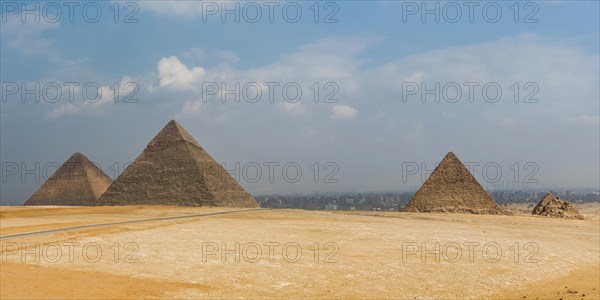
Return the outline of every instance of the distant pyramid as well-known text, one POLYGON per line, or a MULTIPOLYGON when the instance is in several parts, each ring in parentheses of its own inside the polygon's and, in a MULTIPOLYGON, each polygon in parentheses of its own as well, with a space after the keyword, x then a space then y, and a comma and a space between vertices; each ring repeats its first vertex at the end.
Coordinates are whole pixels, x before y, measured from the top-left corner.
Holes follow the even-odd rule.
POLYGON ((532 212, 533 215, 539 215, 551 217, 570 219, 583 219, 583 216, 580 215, 578 211, 571 202, 562 200, 555 196, 551 193, 547 193, 541 200, 534 208, 532 212))
POLYGON ((505 214, 505 211, 492 199, 469 171, 462 163, 454 153, 449 152, 435 169, 422 186, 409 202, 403 211, 410 212, 448 212, 463 213, 486 214, 505 214))
POLYGON ((198 206, 244 207, 258 207, 256 200, 238 184, 221 165, 216 162, 180 124, 172 120, 153 138, 142 153, 123 172, 113 183, 98 201, 98 205, 165 205, 198 206))
POLYGON ((78 206, 93 206, 98 198, 104 193, 112 182, 113 180, 81 153, 77 152, 72 155, 23 205, 55 205, 78 206))

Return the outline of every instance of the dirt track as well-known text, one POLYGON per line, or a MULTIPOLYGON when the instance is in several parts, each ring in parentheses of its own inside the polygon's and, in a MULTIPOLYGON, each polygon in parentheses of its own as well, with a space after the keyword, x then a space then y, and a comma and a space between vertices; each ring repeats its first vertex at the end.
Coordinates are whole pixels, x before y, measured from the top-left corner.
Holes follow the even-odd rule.
MULTIPOLYGON (((452 214, 370 213, 337 213, 290 210, 258 211, 239 214, 217 215, 205 218, 169 220, 158 222, 125 224, 2 241, 1 298, 166 298, 278 298, 415 298, 530 298, 600 299, 600 224, 597 204, 581 209, 587 220, 560 220, 529 216, 487 216, 452 214), (73 246, 73 255, 68 255, 66 244, 73 246), (30 252, 20 249, 22 242, 30 252), (61 248, 61 256, 56 255, 57 247, 61 248), (423 246, 430 250, 423 256, 423 246)), ((141 207, 94 207, 78 208, 2 207, 0 211, 0 236, 90 224, 225 211, 219 208, 141 207)))

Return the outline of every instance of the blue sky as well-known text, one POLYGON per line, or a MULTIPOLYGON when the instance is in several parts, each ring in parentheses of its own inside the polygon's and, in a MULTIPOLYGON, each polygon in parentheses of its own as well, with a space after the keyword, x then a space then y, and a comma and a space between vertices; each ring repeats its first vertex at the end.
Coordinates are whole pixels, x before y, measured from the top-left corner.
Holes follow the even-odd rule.
MULTIPOLYGON (((229 168, 240 162, 239 174, 255 163, 263 165, 262 176, 256 183, 242 175, 239 182, 252 193, 302 193, 359 190, 415 190, 423 178, 448 151, 453 151, 464 161, 473 163, 473 172, 486 188, 600 188, 599 4, 595 1, 514 2, 475 2, 472 23, 465 2, 360 1, 340 2, 275 2, 273 23, 269 21, 267 5, 263 2, 171 1, 91 2, 103 12, 96 23, 85 21, 95 14, 81 10, 86 1, 74 9, 72 23, 64 2, 56 2, 61 14, 46 2, 28 2, 30 8, 40 7, 38 23, 34 12, 23 17, 20 2, 3 1, 0 38, 2 90, 1 117, 1 158, 4 168, 0 198, 4 203, 25 201, 43 182, 53 163, 62 163, 75 151, 83 152, 113 178, 142 151, 148 141, 171 119, 178 119, 219 162, 225 162, 229 168), (202 84, 214 83, 232 87, 255 82, 266 93, 265 82, 296 83, 304 95, 298 102, 285 101, 277 89, 272 103, 264 94, 256 103, 230 98, 223 104, 216 95, 207 96, 202 84), (10 87, 24 83, 33 86, 36 82, 43 86, 53 82, 62 85, 62 97, 53 103, 47 100, 52 93, 40 95, 38 104, 31 98, 21 103, 22 90, 10 92, 10 87), (80 96, 80 89, 71 103, 64 82, 95 83, 105 92, 99 101, 91 103, 80 96), (455 101, 424 99, 421 87, 432 88, 437 84, 457 83, 463 95, 455 101), (278 167, 272 183, 268 179, 264 162, 297 163, 303 172, 301 180, 287 183, 278 167), (115 103, 111 88, 118 81, 123 96, 132 92, 123 87, 130 82, 137 86, 136 103, 115 103), (503 96, 492 104, 481 96, 481 87, 491 83, 500 88, 503 96), (241 17, 238 24, 230 14, 223 22, 219 11, 212 15, 207 9, 230 7, 241 17), (302 16, 294 24, 292 10, 284 17, 283 7, 301 8, 302 16), (323 167, 330 162, 336 164, 335 184, 322 179, 335 169, 323 167), (253 24, 243 18, 253 18, 253 8, 259 7, 263 15, 253 24), (336 103, 323 103, 323 96, 335 90, 336 103), (407 164, 418 164, 418 173, 408 175, 407 164), (314 103, 314 82, 319 83, 319 103, 314 103), (438 11, 422 19, 422 7, 438 11), (474 84, 474 97, 469 102, 467 84, 474 84), (20 167, 16 173, 5 169, 14 162, 20 167), (421 88, 415 95, 407 93, 408 86, 421 88), (137 23, 122 22, 130 12, 137 23), (313 179, 315 162, 320 170, 318 180, 313 179), (529 94, 538 103, 522 103, 529 94), (114 12, 118 6, 120 14, 116 23, 114 12), (521 93, 515 104, 515 89, 521 93), (314 19, 317 6, 319 23, 314 19)), ((456 90, 451 84, 441 96, 454 99, 456 90)))

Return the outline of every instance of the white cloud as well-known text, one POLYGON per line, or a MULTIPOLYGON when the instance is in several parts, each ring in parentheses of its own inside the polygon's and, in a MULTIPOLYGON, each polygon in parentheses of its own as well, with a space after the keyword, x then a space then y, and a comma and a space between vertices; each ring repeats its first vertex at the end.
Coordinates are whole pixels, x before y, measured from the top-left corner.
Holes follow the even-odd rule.
POLYGON ((203 14, 205 9, 210 10, 216 9, 216 14, 209 13, 209 15, 220 20, 221 16, 220 12, 226 9, 233 9, 236 5, 241 7, 245 4, 237 1, 227 0, 219 0, 221 1, 209 0, 183 1, 179 0, 154 0, 150 1, 146 0, 144 1, 136 1, 141 9, 163 16, 175 18, 186 18, 201 17, 203 14), (203 7, 206 5, 210 5, 210 7, 203 7))
POLYGON ((68 115, 72 115, 76 114, 80 112, 80 107, 70 103, 69 104, 61 105, 58 107, 50 111, 47 116, 50 119, 55 119, 68 115))
MULTIPOLYGON (((49 14, 53 14, 52 9, 48 11, 38 11, 34 14, 30 13, 26 15, 22 15, 22 13, 3 15, 3 19, 0 25, 0 40, 3 48, 16 50, 20 55, 27 56, 34 56, 42 59, 52 65, 52 76, 57 76, 70 77, 69 82, 75 78, 81 80, 85 77, 90 78, 97 76, 97 69, 90 68, 85 64, 91 60, 82 53, 76 55, 72 54, 65 56, 65 53, 57 49, 58 45, 49 33, 61 27, 61 20, 67 17, 63 11, 62 19, 58 18, 55 22, 50 22, 49 14), (36 16, 39 20, 35 20, 36 16)), ((35 9, 31 5, 28 9, 35 9)))
POLYGON ((193 17, 198 16, 202 14, 202 1, 188 1, 168 0, 163 1, 137 1, 140 8, 161 15, 173 17, 193 17))
POLYGON ((158 64, 159 87, 169 87, 182 90, 187 90, 194 89, 196 84, 201 78, 205 76, 205 70, 200 67, 194 67, 190 69, 175 56, 171 56, 167 58, 161 58, 158 64))
POLYGON ((232 118, 230 114, 226 113, 220 113, 214 120, 214 122, 219 123, 224 123, 230 121, 232 118))
POLYGON ((282 111, 286 113, 299 114, 305 113, 307 112, 307 108, 305 106, 298 102, 290 102, 284 101, 280 103, 279 102, 278 106, 282 111))
POLYGON ((206 56, 206 51, 203 50, 205 49, 199 48, 193 48, 184 52, 183 55, 186 58, 193 58, 201 60, 205 58, 206 56))
POLYGON ((595 125, 600 125, 600 115, 596 115, 594 116, 592 115, 582 114, 575 117, 570 117, 566 118, 567 121, 580 123, 584 124, 595 125))
POLYGON ((203 107, 203 102, 200 100, 196 100, 194 101, 188 101, 184 102, 182 112, 182 114, 187 115, 195 114, 196 113, 201 112, 201 111, 203 107))
POLYGON ((335 105, 332 109, 331 119, 335 120, 346 119, 353 119, 357 117, 358 115, 358 110, 350 106, 346 105, 335 105))
MULTIPOLYGON (((354 104, 368 100, 375 110, 392 109, 405 112, 409 109, 413 115, 424 117, 423 122, 427 124, 433 120, 429 115, 443 116, 446 120, 453 116, 463 116, 471 122, 482 122, 481 117, 487 110, 506 120, 529 118, 532 113, 566 121, 562 114, 580 115, 591 109, 597 109, 597 74, 598 55, 587 53, 581 48, 563 42, 532 34, 522 34, 517 36, 458 47, 448 47, 397 58, 377 65, 365 64, 360 56, 365 50, 381 41, 381 38, 355 38, 333 37, 316 41, 282 56, 272 63, 252 68, 237 68, 229 64, 218 64, 207 68, 184 64, 176 56, 164 57, 159 61, 158 76, 159 86, 189 92, 189 97, 200 98, 200 83, 208 81, 226 84, 227 89, 232 89, 238 82, 242 88, 245 83, 275 81, 280 83, 279 94, 284 83, 293 81, 302 85, 304 94, 301 101, 297 105, 282 103, 281 96, 276 96, 275 102, 279 111, 290 113, 316 112, 330 110, 331 106, 313 102, 310 86, 315 82, 321 83, 321 99, 331 90, 323 91, 325 82, 333 82, 340 88, 334 97, 347 103, 327 113, 335 120, 356 118, 358 114, 354 104), (435 102, 422 103, 418 95, 402 103, 402 82, 427 83, 429 88, 438 81, 442 85, 449 82, 479 82, 479 87, 488 82, 498 82, 503 88, 503 99, 498 103, 492 104, 484 102, 479 89, 474 103, 467 102, 468 91, 465 86, 462 91, 462 98, 456 103, 435 102), (523 84, 533 82, 540 86, 536 96, 541 102, 537 104, 515 104, 510 87, 515 81, 521 84, 521 99, 528 93, 523 84), (569 101, 565 99, 582 99, 577 101, 569 101)), ((223 50, 209 53, 231 63, 239 59, 234 53, 223 50)), ((264 87, 262 103, 266 103, 268 90, 264 87)), ((186 55, 191 56, 195 52, 205 55, 204 51, 192 50, 186 55)), ((403 127, 405 121, 398 119, 394 123, 403 127)), ((451 99, 455 90, 450 89, 447 94, 451 99)), ((227 102, 233 102, 233 96, 228 95, 227 102)), ((190 110, 193 106, 188 103, 184 110, 190 110)), ((223 97, 222 90, 213 97, 223 97)), ((261 110, 259 102, 254 109, 261 110)))
MULTIPOLYGON (((119 87, 118 90, 111 89, 111 86, 99 86, 95 93, 93 88, 91 86, 87 90, 87 94, 85 98, 82 96, 75 99, 67 100, 73 102, 65 104, 55 103, 59 105, 50 111, 46 117, 49 119, 57 119, 65 116, 82 114, 83 113, 94 113, 102 111, 106 107, 112 104, 123 101, 129 95, 128 101, 138 100, 133 92, 134 92, 132 84, 136 84, 132 78, 128 76, 124 76, 119 83, 119 87)), ((72 86, 74 95, 83 95, 81 86, 72 86)), ((70 91, 69 91, 68 87, 63 86, 62 95, 68 95, 70 91)))
POLYGON ((218 50, 213 53, 213 55, 218 58, 219 58, 226 63, 233 63, 239 61, 239 58, 234 52, 225 50, 218 50))
MULTIPOLYGON (((165 57, 158 62, 158 86, 190 93, 189 97, 200 98, 200 83, 207 81, 226 84, 228 90, 239 83, 242 88, 246 83, 276 81, 282 85, 287 82, 298 82, 303 88, 303 96, 300 105, 284 104, 278 95, 275 102, 281 112, 297 112, 329 110, 331 106, 312 102, 312 91, 308 88, 315 82, 320 82, 321 99, 331 90, 323 91, 325 82, 333 82, 340 88, 334 97, 350 105, 367 100, 376 105, 381 105, 385 100, 385 109, 399 109, 404 112, 409 107, 412 113, 418 115, 433 113, 447 117, 457 114, 475 120, 487 110, 492 110, 501 117, 505 115, 520 119, 536 111, 563 120, 562 114, 579 115, 597 107, 597 74, 598 55, 584 52, 582 48, 533 34, 524 34, 516 36, 458 47, 448 47, 397 58, 378 65, 365 64, 360 55, 369 47, 380 42, 381 38, 355 38, 333 37, 319 40, 282 56, 272 63, 252 68, 237 68, 229 64, 219 64, 206 68, 200 66, 186 65, 175 56, 165 57), (479 89, 474 103, 468 103, 468 89, 464 86, 459 103, 421 103, 419 95, 415 96, 406 103, 402 103, 402 82, 427 83, 428 88, 438 81, 442 86, 449 82, 479 82, 479 87, 488 82, 498 82, 503 88, 502 100, 496 104, 484 103, 479 89), (535 97, 541 100, 539 104, 515 104, 510 87, 515 81, 521 84, 521 99, 531 90, 524 90, 526 82, 534 82, 540 87, 535 97), (567 101, 567 99, 582 99, 577 101, 567 101)), ((231 63, 239 59, 234 53, 223 50, 209 53, 231 63)), ((194 48, 183 56, 205 55, 204 51, 194 48)), ((338 119, 345 118, 344 107, 341 112, 331 114, 331 118, 338 119)), ((267 88, 263 88, 262 104, 267 101, 267 88)), ((455 89, 450 89, 447 94, 451 99, 454 95, 455 89)), ((228 102, 232 102, 233 97, 228 95, 228 102)), ((218 93, 215 97, 224 96, 218 93)))
POLYGON ((2 26, 0 26, 0 37, 6 44, 10 48, 16 49, 25 55, 37 55, 56 56, 50 49, 52 45, 52 41, 39 36, 46 31, 58 28, 59 22, 51 23, 42 18, 37 22, 30 21, 26 22, 21 22, 21 14, 15 14, 6 16, 6 22, 2 21, 2 26))
POLYGON ((300 136, 304 138, 313 138, 313 137, 317 136, 318 131, 316 129, 312 128, 300 128, 299 131, 300 136))

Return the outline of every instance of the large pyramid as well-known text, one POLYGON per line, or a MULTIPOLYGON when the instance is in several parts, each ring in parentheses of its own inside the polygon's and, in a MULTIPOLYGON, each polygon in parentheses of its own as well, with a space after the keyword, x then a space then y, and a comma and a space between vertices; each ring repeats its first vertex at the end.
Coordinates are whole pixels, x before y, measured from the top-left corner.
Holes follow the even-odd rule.
POLYGON ((107 189, 113 180, 81 153, 77 152, 72 155, 23 205, 60 205, 83 206, 93 206, 98 199, 107 189))
POLYGON ((123 172, 113 183, 98 201, 98 205, 165 205, 198 206, 244 207, 258 207, 256 200, 238 184, 234 178, 203 149, 193 137, 174 120, 171 120, 150 142, 142 153, 123 172))
POLYGON ((571 202, 562 200, 555 196, 551 193, 547 193, 535 207, 532 212, 533 215, 539 215, 551 217, 570 219, 583 219, 583 216, 579 214, 578 210, 574 206, 571 202))
POLYGON ((486 214, 505 214, 504 210, 492 199, 469 171, 462 163, 454 153, 449 152, 435 169, 422 186, 409 202, 403 211, 410 212, 444 212, 463 213, 486 214))

